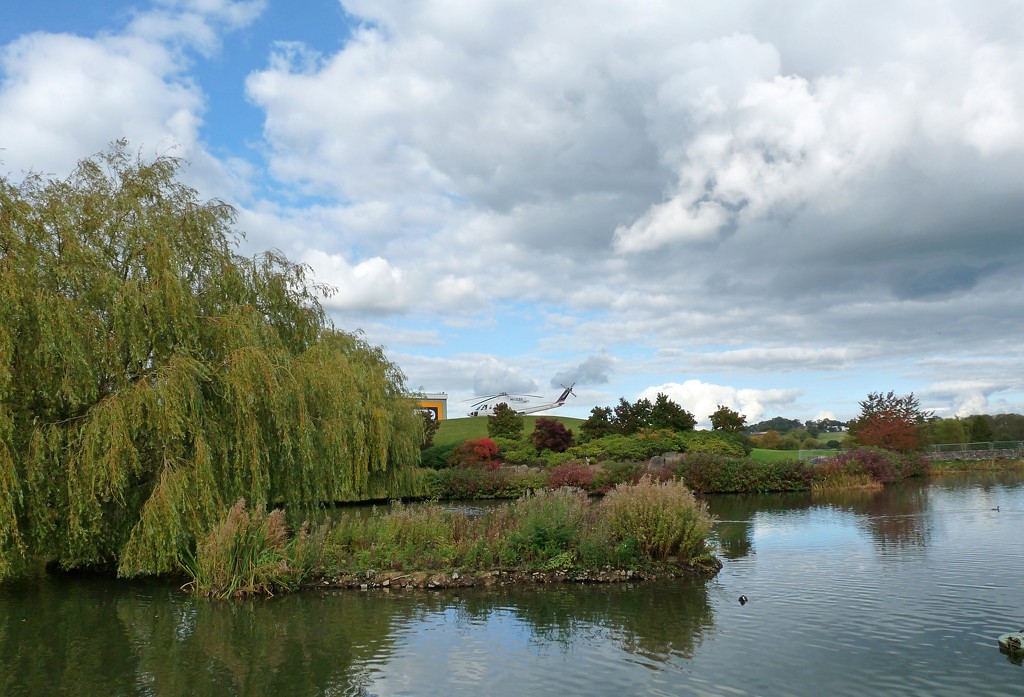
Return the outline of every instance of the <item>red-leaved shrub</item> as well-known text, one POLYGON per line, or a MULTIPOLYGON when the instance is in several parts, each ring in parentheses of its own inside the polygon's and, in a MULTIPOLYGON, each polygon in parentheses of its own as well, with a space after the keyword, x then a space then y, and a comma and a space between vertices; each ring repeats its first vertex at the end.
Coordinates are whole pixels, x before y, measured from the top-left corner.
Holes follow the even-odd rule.
POLYGON ((548 473, 546 483, 549 488, 557 488, 569 486, 589 490, 593 481, 594 473, 591 467, 577 461, 570 461, 552 468, 548 473))
POLYGON ((493 470, 498 468, 500 464, 498 457, 498 446, 489 438, 468 440, 456 447, 449 456, 448 461, 450 465, 458 467, 484 468, 493 470))

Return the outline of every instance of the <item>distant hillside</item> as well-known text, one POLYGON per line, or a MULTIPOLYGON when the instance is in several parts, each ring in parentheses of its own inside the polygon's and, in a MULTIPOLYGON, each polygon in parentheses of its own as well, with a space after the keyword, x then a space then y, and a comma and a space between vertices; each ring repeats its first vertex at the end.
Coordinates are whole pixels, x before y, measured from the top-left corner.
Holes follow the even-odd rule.
MULTIPOLYGON (((461 442, 468 440, 488 437, 487 427, 488 417, 466 417, 464 418, 442 420, 439 429, 434 438, 434 445, 444 445, 461 442)), ((574 435, 578 437, 580 424, 584 423, 584 419, 568 417, 548 416, 542 414, 524 416, 524 435, 532 432, 538 418, 545 418, 554 419, 573 431, 574 435)))

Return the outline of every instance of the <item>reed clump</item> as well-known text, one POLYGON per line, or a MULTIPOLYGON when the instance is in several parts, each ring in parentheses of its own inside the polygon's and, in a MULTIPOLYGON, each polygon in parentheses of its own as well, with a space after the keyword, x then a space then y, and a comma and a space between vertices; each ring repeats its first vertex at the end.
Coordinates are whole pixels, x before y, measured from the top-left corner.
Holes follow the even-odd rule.
POLYGON ((312 559, 307 556, 308 530, 304 524, 295 535, 289 538, 284 511, 277 508, 268 513, 258 506, 250 511, 244 499, 239 499, 222 520, 197 543, 195 555, 183 564, 191 580, 185 585, 199 595, 217 598, 235 598, 253 595, 273 595, 275 591, 296 589, 312 559))
POLYGON ((637 484, 618 485, 607 494, 601 504, 614 538, 620 541, 634 541, 642 555, 655 561, 667 561, 671 556, 684 564, 708 554, 707 540, 713 521, 706 504, 697 500, 689 489, 680 480, 658 481, 645 474, 637 484))

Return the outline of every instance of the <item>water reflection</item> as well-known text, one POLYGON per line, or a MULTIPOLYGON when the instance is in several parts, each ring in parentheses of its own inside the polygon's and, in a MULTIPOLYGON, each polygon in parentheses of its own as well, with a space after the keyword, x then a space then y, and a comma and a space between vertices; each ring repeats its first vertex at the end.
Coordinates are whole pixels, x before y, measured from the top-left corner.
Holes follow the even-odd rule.
POLYGON ((388 651, 392 623, 407 620, 414 607, 362 602, 350 593, 324 602, 318 597, 296 596, 267 601, 232 603, 197 601, 182 595, 176 588, 163 586, 132 586, 128 588, 102 580, 47 578, 33 585, 23 584, 0 596, 0 653, 4 658, 0 694, 135 695, 212 695, 325 694, 352 691, 362 677, 353 673, 351 666, 388 651))
POLYGON ((856 525, 866 531, 880 553, 894 554, 909 548, 922 548, 927 547, 930 527, 925 514, 929 506, 929 488, 920 482, 911 482, 901 486, 882 489, 861 489, 812 493, 723 495, 709 497, 709 506, 718 519, 715 530, 721 556, 727 559, 741 559, 754 552, 753 536, 758 519, 770 518, 774 513, 784 513, 788 518, 800 511, 811 513, 827 510, 851 514, 857 519, 856 525))
POLYGON ((719 521, 714 528, 719 546, 719 554, 726 559, 740 559, 750 554, 753 548, 754 516, 760 512, 766 512, 806 509, 815 504, 809 491, 777 494, 746 494, 712 495, 708 498, 709 508, 719 521))
MULTIPOLYGON (((354 695, 369 694, 375 679, 395 657, 396 645, 423 634, 431 625, 451 623, 481 632, 483 642, 496 625, 516 624, 532 645, 558 646, 566 653, 580 643, 595 642, 655 664, 677 657, 689 658, 715 623, 704 582, 545 587, 454 592, 364 593, 348 591, 304 594, 269 600, 235 603, 195 600, 166 585, 123 585, 104 580, 47 577, 35 583, 4 587, 0 599, 0 694, 133 695, 354 695)), ((421 679, 431 684, 451 678, 442 667, 420 666, 421 679)))
POLYGON ((460 599, 461 606, 472 616, 482 617, 501 606, 527 628, 534 639, 567 647, 596 628, 603 628, 602 636, 613 641, 621 650, 655 662, 664 662, 671 656, 690 658, 706 633, 714 628, 713 615, 705 582, 696 579, 661 583, 544 587, 511 590, 496 596, 492 593, 472 592, 460 599))
POLYGON ((1019 588, 1024 555, 1018 532, 1024 522, 1024 476, 942 479, 874 492, 710 497, 725 566, 715 580, 605 586, 549 586, 441 591, 310 593, 245 604, 196 601, 169 585, 116 583, 105 579, 51 577, 0 587, 0 695, 447 695, 589 694, 594 695, 926 695, 933 697, 1012 694, 1024 677, 1019 661, 1000 655, 995 637, 1024 626, 1024 606, 1019 588), (751 599, 743 606, 736 601, 741 592, 751 599))

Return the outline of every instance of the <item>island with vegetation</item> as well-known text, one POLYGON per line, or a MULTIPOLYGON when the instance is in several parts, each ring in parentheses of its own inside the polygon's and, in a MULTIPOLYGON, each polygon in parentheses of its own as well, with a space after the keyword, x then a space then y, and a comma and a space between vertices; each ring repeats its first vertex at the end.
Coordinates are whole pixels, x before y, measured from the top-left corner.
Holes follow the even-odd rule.
MULTIPOLYGON (((920 450, 931 420, 912 395, 870 394, 843 436, 845 450, 810 460, 766 456, 740 414, 722 405, 711 417, 712 431, 695 430, 696 418, 665 395, 594 409, 587 420, 523 417, 504 405, 489 417, 438 423, 419 417, 401 369, 358 335, 333 327, 317 299, 332 290, 314 283, 306 268, 272 251, 249 259, 235 252, 234 210, 220 201, 203 201, 178 179, 180 162, 168 157, 142 162, 121 143, 83 162, 65 181, 30 175, 19 183, 0 180, 0 581, 45 565, 65 570, 106 570, 121 576, 180 575, 195 593, 223 598, 315 586, 439 586, 531 580, 611 580, 718 571, 710 540, 713 522, 698 494, 877 487, 932 471, 933 464, 920 450), (324 516, 325 508, 346 502, 417 501, 378 506, 369 516, 324 516), (510 498, 505 507, 470 511, 440 501, 510 498)), ((983 432, 987 422, 973 421, 970 432, 983 432)))

